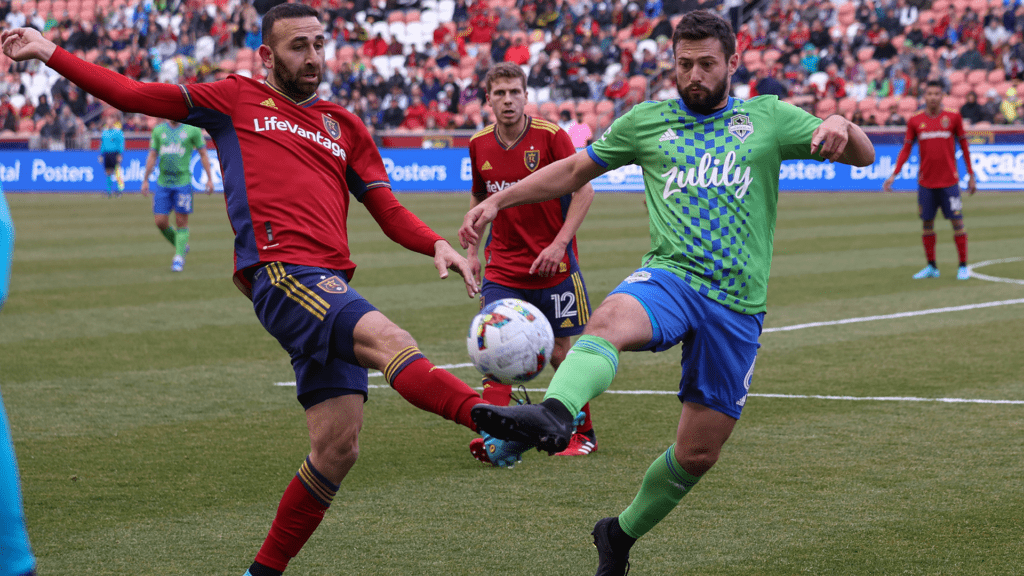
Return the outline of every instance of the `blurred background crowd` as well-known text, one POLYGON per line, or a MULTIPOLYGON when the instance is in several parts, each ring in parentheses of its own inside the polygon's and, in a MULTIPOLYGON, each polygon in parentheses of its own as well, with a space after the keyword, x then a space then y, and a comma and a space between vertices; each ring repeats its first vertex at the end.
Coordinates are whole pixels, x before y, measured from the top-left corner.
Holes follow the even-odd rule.
MULTIPOLYGON (((837 112, 860 124, 899 126, 920 106, 924 82, 938 79, 948 88, 944 106, 961 111, 968 125, 1024 124, 1024 104, 1018 98, 1017 83, 1024 79, 1024 11, 1019 0, 449 0, 313 0, 327 29, 327 66, 319 94, 358 115, 373 131, 412 132, 479 129, 491 122, 480 82, 492 62, 511 61, 521 65, 528 76, 528 114, 544 117, 565 127, 584 122, 597 135, 615 118, 637 102, 676 97, 670 38, 674 24, 684 12, 698 8, 717 10, 732 21, 737 31, 740 66, 733 78, 733 95, 743 98, 772 93, 823 117, 837 112)), ((262 78, 259 57, 261 15, 280 0, 198 2, 189 0, 0 0, 0 28, 32 26, 67 50, 138 80, 183 83, 211 81, 233 73, 262 78)), ((0 131, 7 135, 33 135, 48 148, 80 147, 89 131, 98 129, 106 107, 38 63, 14 64, 0 56, 0 131)), ((124 131, 147 131, 158 120, 130 114, 124 118, 124 131)))

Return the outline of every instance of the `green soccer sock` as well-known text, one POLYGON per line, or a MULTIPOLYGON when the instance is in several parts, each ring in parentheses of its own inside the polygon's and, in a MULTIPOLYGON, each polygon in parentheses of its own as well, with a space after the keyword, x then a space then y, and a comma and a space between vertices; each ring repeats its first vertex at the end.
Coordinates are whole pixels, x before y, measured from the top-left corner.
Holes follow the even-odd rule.
POLYGON ((189 241, 189 229, 186 227, 177 229, 174 242, 176 250, 176 255, 184 257, 186 248, 189 241))
POLYGON ((556 371, 544 399, 555 399, 562 403, 574 417, 585 404, 608 389, 616 373, 618 364, 618 352, 614 346, 605 339, 590 335, 583 335, 576 343, 556 371))
POLYGON ((674 452, 674 444, 654 461, 645 474, 640 490, 629 507, 619 515, 619 523, 624 532, 634 538, 639 538, 649 531, 675 508, 681 500, 701 478, 686 472, 675 459, 674 452))
POLYGON ((176 246, 176 230, 172 227, 168 226, 167 228, 160 229, 161 234, 174 246, 176 246))

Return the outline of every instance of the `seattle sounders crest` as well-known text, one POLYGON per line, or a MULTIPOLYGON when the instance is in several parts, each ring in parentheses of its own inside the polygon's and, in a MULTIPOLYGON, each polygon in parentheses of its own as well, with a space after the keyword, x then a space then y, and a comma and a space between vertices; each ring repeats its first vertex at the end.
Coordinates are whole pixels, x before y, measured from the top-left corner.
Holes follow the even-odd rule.
POLYGON ((728 130, 732 135, 736 137, 742 142, 753 133, 754 128, 748 115, 742 114, 744 115, 734 115, 729 119, 728 130))

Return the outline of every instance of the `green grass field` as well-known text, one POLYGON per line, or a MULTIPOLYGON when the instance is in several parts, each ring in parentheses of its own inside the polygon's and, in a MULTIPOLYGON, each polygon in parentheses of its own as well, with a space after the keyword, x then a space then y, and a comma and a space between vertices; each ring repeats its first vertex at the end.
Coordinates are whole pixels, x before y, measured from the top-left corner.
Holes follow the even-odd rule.
MULTIPOLYGON (((718 464, 670 516, 635 546, 632 575, 1024 575, 1024 280, 1024 260, 990 264, 976 271, 1019 282, 956 281, 953 236, 946 221, 938 221, 940 279, 913 282, 909 277, 924 264, 914 197, 908 194, 785 194, 781 198, 765 332, 747 407, 718 464), (959 306, 958 311, 777 331, 787 326, 959 306), (963 403, 913 400, 943 398, 1002 400, 1016 403, 963 403)), ((294 379, 287 356, 264 330, 230 280, 232 240, 221 197, 197 196, 188 264, 180 275, 169 270, 173 249, 154 228, 148 202, 136 196, 107 201, 98 195, 7 195, 18 231, 11 294, 0 318, 0 382, 19 456, 29 528, 41 575, 241 575, 262 542, 282 492, 308 451, 304 417, 291 388, 274 385, 294 379)), ((592 575, 597 559, 588 534, 595 521, 627 507, 649 463, 673 441, 677 416, 678 348, 665 352, 624 354, 613 390, 655 390, 664 394, 605 394, 592 403, 600 450, 588 458, 553 458, 531 451, 514 471, 484 467, 467 453, 471 432, 408 405, 389 389, 371 389, 359 459, 322 524, 287 573, 299 575, 592 575)), ((467 363, 463 333, 476 308, 457 279, 438 281, 431 260, 391 244, 358 206, 350 222, 356 289, 417 338, 422 350, 437 364, 467 363)), ((599 194, 579 235, 583 270, 594 306, 637 266, 649 240, 641 196, 599 194)), ((980 193, 964 200, 972 262, 1024 257, 1024 194, 980 193)), ((444 235, 454 238, 469 196, 404 194, 400 199, 444 235)), ((471 367, 452 372, 475 383, 471 367)), ((549 371, 533 387, 546 387, 549 371)))

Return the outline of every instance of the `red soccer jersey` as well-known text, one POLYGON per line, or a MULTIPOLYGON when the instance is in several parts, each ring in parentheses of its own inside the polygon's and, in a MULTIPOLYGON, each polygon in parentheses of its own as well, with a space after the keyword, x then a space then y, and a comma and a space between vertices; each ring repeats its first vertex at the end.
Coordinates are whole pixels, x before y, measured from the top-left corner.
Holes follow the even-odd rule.
POLYGON ((894 173, 898 173, 909 156, 914 141, 918 141, 920 160, 920 168, 918 176, 919 185, 926 188, 944 188, 952 186, 959 182, 955 153, 956 140, 960 140, 968 173, 972 173, 962 119, 959 113, 943 109, 936 117, 929 116, 926 111, 921 111, 909 119, 904 143, 899 155, 894 173))
POLYGON ((236 192, 225 196, 229 218, 235 234, 235 268, 239 271, 261 262, 275 261, 343 270, 350 274, 356 266, 350 259, 346 225, 350 191, 359 200, 369 190, 390 185, 380 155, 361 121, 341 107, 312 96, 305 101, 295 103, 269 85, 234 74, 224 81, 182 87, 190 113, 184 122, 206 128, 216 142, 226 190, 236 192))
MULTIPOLYGON (((570 273, 570 261, 577 258, 575 236, 571 241, 555 275, 548 278, 529 273, 530 267, 543 249, 550 245, 563 226, 572 195, 533 204, 526 204, 501 210, 493 222, 484 250, 486 279, 510 287, 526 289, 536 289, 554 286, 565 280, 570 273)), ((575 150, 568 135, 556 125, 544 120, 527 116, 526 127, 523 134, 506 148, 498 139, 494 125, 489 126, 472 136, 469 147, 473 179, 473 195, 481 199, 508 187, 544 166, 574 154, 575 150)))

